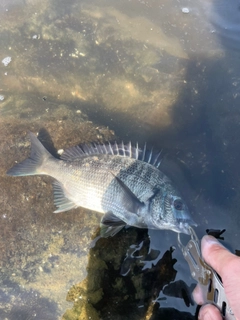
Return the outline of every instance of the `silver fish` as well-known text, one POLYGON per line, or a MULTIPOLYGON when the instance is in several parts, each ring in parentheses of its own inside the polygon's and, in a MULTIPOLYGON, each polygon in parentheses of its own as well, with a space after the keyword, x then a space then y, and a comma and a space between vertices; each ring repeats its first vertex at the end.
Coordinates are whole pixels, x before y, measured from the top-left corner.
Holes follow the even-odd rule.
POLYGON ((160 154, 146 153, 146 147, 142 150, 129 144, 99 144, 76 146, 68 149, 61 155, 61 159, 57 159, 49 153, 34 134, 30 132, 31 146, 31 153, 29 158, 17 164, 6 173, 11 176, 46 175, 53 177, 54 203, 57 208, 56 213, 66 211, 78 207, 82 207, 99 212, 104 214, 101 223, 101 234, 105 236, 114 235, 126 225, 134 226, 139 228, 162 229, 168 229, 176 232, 189 234, 189 225, 196 225, 190 216, 188 208, 169 178, 162 172, 158 168, 160 164, 160 154))

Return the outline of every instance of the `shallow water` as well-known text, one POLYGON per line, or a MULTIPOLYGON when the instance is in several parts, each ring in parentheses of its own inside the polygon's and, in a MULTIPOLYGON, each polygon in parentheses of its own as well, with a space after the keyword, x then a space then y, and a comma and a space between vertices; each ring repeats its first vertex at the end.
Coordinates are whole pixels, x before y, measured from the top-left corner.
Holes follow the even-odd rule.
POLYGON ((43 142, 51 149, 56 150, 86 142, 124 140, 142 143, 146 142, 156 150, 163 149, 164 158, 160 167, 180 189, 199 227, 195 229, 200 239, 206 233, 206 229, 226 229, 223 243, 232 250, 239 249, 240 162, 239 63, 239 10, 234 2, 226 8, 223 1, 203 1, 197 4, 190 1, 98 1, 17 0, 0 2, 0 131, 1 170, 0 183, 0 316, 0 320, 105 319, 194 319, 197 308, 190 296, 194 281, 178 247, 176 233, 169 231, 151 231, 129 228, 109 239, 97 239, 101 215, 80 208, 63 213, 54 214, 51 179, 47 177, 7 177, 5 173, 15 162, 24 159, 29 153, 28 131, 41 132, 43 142))

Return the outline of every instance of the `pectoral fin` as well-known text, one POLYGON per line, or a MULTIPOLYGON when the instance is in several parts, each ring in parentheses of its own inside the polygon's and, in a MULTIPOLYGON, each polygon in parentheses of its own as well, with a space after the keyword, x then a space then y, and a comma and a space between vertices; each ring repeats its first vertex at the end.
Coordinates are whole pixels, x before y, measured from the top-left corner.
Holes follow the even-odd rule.
POLYGON ((126 226, 126 223, 117 217, 111 212, 107 212, 103 217, 101 221, 100 227, 101 229, 100 233, 102 237, 106 237, 113 236, 117 233, 124 227, 126 226))
POLYGON ((121 188, 121 193, 119 194, 121 205, 127 212, 138 214, 138 211, 140 207, 144 206, 144 203, 140 201, 137 197, 128 187, 121 179, 116 176, 111 172, 111 173, 114 177, 118 183, 121 188))

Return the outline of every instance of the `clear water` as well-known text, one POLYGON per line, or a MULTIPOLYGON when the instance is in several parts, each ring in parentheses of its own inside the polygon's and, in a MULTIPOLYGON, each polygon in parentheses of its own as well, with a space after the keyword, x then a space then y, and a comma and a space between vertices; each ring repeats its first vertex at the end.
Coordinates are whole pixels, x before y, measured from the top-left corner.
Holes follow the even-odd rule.
POLYGON ((240 162, 239 61, 239 9, 234 1, 203 1, 194 3, 186 0, 174 1, 108 1, 7 0, 0 3, 0 152, 0 189, 0 320, 99 319, 194 319, 197 307, 191 299, 192 281, 188 267, 177 246, 177 235, 170 231, 151 231, 128 228, 113 238, 96 240, 101 215, 80 208, 55 215, 50 177, 10 178, 4 173, 17 161, 25 158, 29 151, 28 131, 41 132, 51 137, 56 150, 85 142, 115 140, 146 142, 157 150, 163 148, 165 156, 161 168, 181 190, 199 226, 196 231, 200 239, 206 233, 206 229, 226 229, 224 244, 233 251, 239 248, 240 162))

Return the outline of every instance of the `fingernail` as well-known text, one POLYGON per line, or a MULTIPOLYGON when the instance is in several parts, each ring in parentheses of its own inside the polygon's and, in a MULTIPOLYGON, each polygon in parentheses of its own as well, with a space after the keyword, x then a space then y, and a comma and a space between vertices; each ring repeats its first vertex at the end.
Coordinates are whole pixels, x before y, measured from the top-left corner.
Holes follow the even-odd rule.
POLYGON ((205 236, 204 236, 202 240, 203 242, 203 244, 211 245, 213 244, 217 244, 221 245, 219 241, 215 238, 212 236, 207 235, 205 236))

